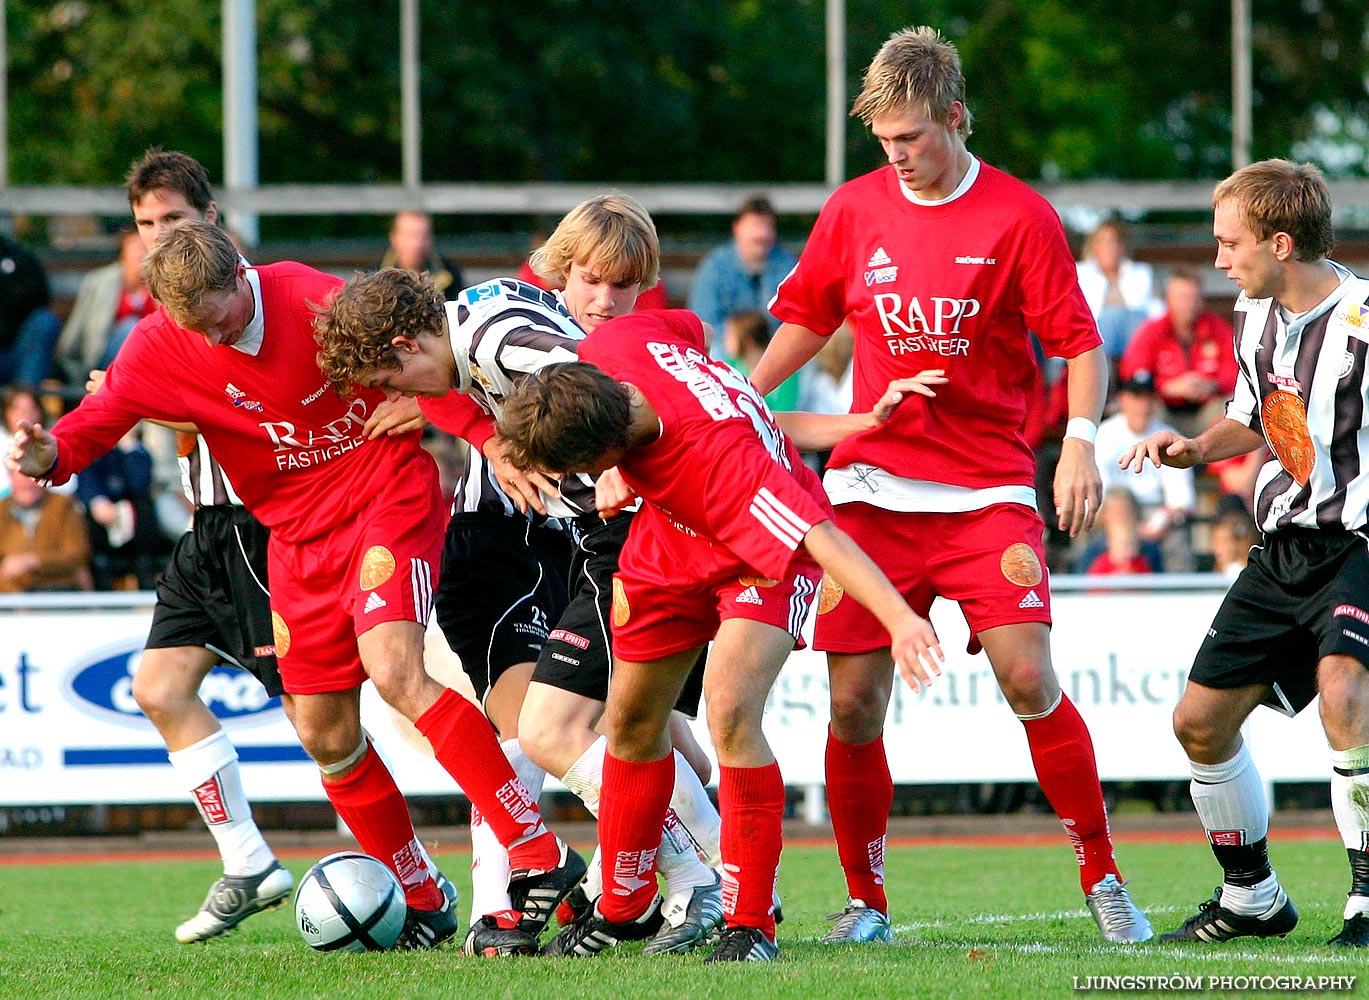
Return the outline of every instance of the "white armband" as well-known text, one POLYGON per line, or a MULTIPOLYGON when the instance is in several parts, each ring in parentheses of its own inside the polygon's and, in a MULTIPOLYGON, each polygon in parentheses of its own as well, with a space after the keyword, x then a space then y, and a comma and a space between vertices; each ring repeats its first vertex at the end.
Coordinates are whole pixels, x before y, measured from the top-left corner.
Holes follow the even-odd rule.
POLYGON ((1085 417, 1071 417, 1067 423, 1064 438, 1076 438, 1091 444, 1095 441, 1098 428, 1093 421, 1085 417))

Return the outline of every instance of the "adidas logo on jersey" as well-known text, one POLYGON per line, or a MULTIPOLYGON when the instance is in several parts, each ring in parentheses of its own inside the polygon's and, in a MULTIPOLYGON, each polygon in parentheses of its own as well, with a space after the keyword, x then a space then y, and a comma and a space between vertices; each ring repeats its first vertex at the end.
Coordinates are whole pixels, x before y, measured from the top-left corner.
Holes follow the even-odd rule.
POLYGON ((743 604, 763 605, 764 601, 760 596, 755 586, 749 586, 738 594, 735 599, 736 603, 743 604))
POLYGON ((867 262, 867 268, 873 268, 886 266, 892 263, 891 259, 882 247, 877 248, 870 258, 867 262))
POLYGON ((234 400, 244 398, 247 394, 230 382, 226 384, 225 391, 228 396, 234 400))
POLYGON ((376 592, 373 591, 369 594, 363 609, 363 614, 368 614, 380 608, 387 606, 387 602, 376 592))
POLYGON ((1018 607, 1021 609, 1027 609, 1044 608, 1044 603, 1034 589, 1028 592, 1019 603, 1018 607))

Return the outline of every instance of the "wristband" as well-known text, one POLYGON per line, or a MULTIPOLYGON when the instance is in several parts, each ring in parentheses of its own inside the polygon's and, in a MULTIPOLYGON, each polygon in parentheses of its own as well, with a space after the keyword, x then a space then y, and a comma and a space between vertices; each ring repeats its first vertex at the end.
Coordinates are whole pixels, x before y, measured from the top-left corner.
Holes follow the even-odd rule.
POLYGON ((1071 417, 1067 423, 1064 438, 1076 438, 1091 444, 1095 441, 1098 427, 1091 419, 1084 417, 1071 417))

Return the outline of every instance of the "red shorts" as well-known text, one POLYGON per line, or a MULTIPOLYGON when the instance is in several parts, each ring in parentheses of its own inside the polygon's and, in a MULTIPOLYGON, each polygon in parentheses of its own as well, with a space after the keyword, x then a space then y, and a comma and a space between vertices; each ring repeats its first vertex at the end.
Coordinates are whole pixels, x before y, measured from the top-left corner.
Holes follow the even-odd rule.
MULTIPOLYGON (((835 522, 857 542, 889 578, 914 610, 925 617, 935 596, 958 602, 971 632, 969 652, 979 652, 978 633, 1002 625, 1036 622, 1050 623, 1050 600, 1043 543, 1044 523, 1036 510, 1020 504, 1001 503, 976 511, 957 513, 906 513, 886 510, 861 503, 838 504, 835 522)), ((824 579, 813 645, 823 651, 856 654, 888 647, 891 639, 881 624, 861 604, 845 596, 833 580, 824 579)))
POLYGON ((285 692, 300 695, 357 688, 366 678, 357 647, 357 637, 383 621, 413 621, 426 625, 430 614, 447 518, 435 470, 430 462, 411 462, 394 476, 354 519, 297 546, 284 543, 273 533, 268 550, 268 570, 276 653, 285 692))
POLYGON ((634 524, 613 580, 612 631, 614 655, 627 661, 647 662, 701 646, 714 638, 722 621, 737 618, 761 622, 783 629, 795 638, 796 649, 805 646, 800 633, 822 580, 822 570, 802 549, 797 552, 787 568, 785 580, 764 579, 724 550, 669 528, 656 532, 642 529, 651 527, 640 518, 634 524))

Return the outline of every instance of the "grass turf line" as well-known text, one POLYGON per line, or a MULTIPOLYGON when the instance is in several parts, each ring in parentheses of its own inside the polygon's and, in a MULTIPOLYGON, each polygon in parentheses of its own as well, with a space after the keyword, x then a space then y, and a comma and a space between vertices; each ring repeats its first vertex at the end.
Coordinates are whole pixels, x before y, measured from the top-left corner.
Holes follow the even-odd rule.
MULTIPOLYGON (((1273 844, 1274 861, 1303 918, 1286 940, 1242 940, 1209 948, 1190 945, 1111 946, 1103 944, 1083 904, 1070 850, 1062 838, 1059 847, 928 847, 891 849, 886 862, 897 944, 890 947, 826 947, 816 942, 828 925, 823 916, 842 907, 845 894, 833 848, 787 848, 780 877, 786 920, 780 929, 781 961, 740 967, 701 966, 699 955, 643 959, 639 945, 622 947, 593 959, 499 961, 465 958, 457 952, 466 927, 469 856, 439 853, 438 861, 462 889, 461 931, 456 941, 434 952, 320 956, 307 948, 294 930, 290 906, 251 918, 228 937, 191 947, 174 942, 173 927, 196 908, 218 868, 204 861, 60 865, 0 869, 0 996, 17 1000, 109 1000, 113 998, 327 1000, 405 1000, 427 997, 525 1000, 529 997, 706 1000, 787 1000, 904 997, 1062 997, 1075 994, 1073 977, 1109 975, 1363 975, 1369 955, 1333 951, 1323 943, 1338 930, 1348 874, 1344 853, 1337 841, 1273 844)), ((1220 876, 1208 849, 1197 844, 1125 844, 1119 857, 1134 894, 1160 931, 1174 927, 1190 914, 1220 876)), ((308 862, 289 863, 298 877, 308 862)))

